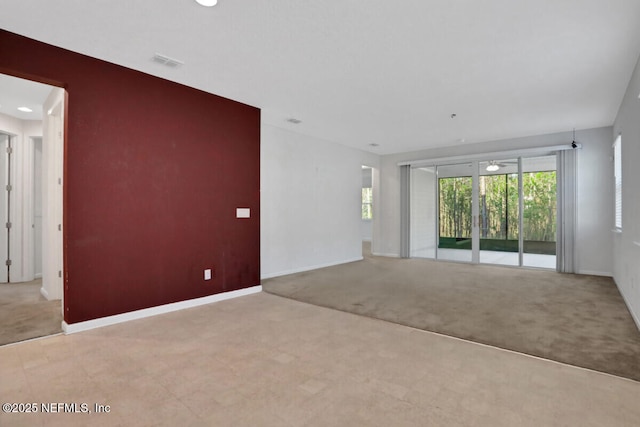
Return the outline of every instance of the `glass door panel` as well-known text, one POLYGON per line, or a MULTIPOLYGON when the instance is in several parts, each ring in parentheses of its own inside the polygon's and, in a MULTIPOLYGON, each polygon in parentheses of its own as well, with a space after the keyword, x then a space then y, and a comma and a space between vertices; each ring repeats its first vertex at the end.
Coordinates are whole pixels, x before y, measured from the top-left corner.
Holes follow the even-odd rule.
POLYGON ((436 191, 436 171, 435 167, 411 168, 410 197, 410 256, 420 258, 436 258, 436 225, 437 221, 435 197, 436 191))
POLYGON ((474 260, 473 251, 474 218, 473 211, 473 189, 474 163, 464 163, 464 164, 437 166, 438 190, 438 239, 437 258, 443 260, 471 262, 474 260))
POLYGON ((479 162, 478 194, 479 216, 478 214, 480 247, 479 262, 484 263, 519 266, 519 199, 518 176, 518 159, 513 159, 506 160, 479 162))
POLYGON ((523 252, 523 266, 556 269, 557 198, 556 188, 556 155, 522 159, 523 169, 523 252))

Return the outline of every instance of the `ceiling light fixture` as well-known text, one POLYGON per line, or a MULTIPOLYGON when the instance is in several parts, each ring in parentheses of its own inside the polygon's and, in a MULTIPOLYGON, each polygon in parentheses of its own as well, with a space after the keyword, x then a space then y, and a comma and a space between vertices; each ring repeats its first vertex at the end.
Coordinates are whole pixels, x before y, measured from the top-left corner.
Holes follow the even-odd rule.
POLYGON ((500 168, 500 166, 494 161, 490 161, 488 166, 486 168, 487 171, 492 172, 498 171, 500 168))
POLYGON ((16 108, 20 111, 28 113, 32 112, 33 110, 27 107, 23 107, 25 106, 21 107, 16 108))
POLYGON ((207 7, 211 7, 216 5, 217 4, 217 0, 196 0, 197 3, 203 6, 207 7))

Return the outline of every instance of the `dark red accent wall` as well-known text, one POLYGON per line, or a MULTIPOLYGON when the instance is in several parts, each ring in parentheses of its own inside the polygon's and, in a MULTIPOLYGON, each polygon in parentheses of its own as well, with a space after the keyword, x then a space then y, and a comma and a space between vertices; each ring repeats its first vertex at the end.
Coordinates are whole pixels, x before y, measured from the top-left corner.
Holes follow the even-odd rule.
POLYGON ((68 324, 253 286, 260 284, 260 194, 260 110, 231 100, 0 30, 0 72, 65 87, 68 95, 65 141, 64 233, 65 261, 64 318, 68 324), (251 219, 235 219, 236 207, 251 207, 251 219), (203 281, 204 268, 214 268, 214 280, 203 281))

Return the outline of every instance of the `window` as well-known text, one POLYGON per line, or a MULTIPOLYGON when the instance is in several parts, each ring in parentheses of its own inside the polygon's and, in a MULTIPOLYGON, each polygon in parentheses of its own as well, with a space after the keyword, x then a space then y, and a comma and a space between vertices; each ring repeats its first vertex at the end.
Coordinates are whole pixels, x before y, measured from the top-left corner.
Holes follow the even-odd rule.
POLYGON ((372 187, 367 188, 362 188, 362 220, 372 220, 372 187))
POLYGON ((622 168, 621 145, 621 134, 616 139, 613 146, 614 150, 614 168, 615 190, 615 229, 622 229, 622 168))

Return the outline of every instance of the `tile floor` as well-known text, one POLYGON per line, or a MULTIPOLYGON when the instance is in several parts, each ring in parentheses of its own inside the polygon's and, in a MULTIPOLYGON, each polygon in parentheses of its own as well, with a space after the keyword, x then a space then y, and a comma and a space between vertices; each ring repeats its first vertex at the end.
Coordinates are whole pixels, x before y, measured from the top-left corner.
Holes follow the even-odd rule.
POLYGON ((64 403, 88 404, 92 412, 95 404, 109 405, 110 413, 0 414, 1 426, 233 426, 624 426, 637 426, 640 422, 640 383, 392 324, 261 293, 219 303, 71 335, 62 335, 0 347, 0 402, 5 403, 35 403, 40 411, 43 404, 64 403))
MULTIPOLYGON (((479 252, 479 262, 483 264, 491 264, 513 266, 519 266, 519 254, 515 253, 483 250, 479 252)), ((527 267, 542 268, 556 270, 556 255, 528 254, 523 254, 523 266, 527 267)), ((438 249, 438 259, 449 261, 472 262, 472 255, 471 250, 438 249)), ((423 257, 433 259, 434 254, 430 254, 431 256, 425 256, 423 257)), ((412 257, 421 257, 418 255, 412 255, 412 257)))

